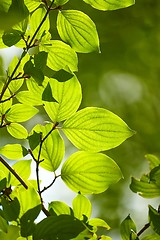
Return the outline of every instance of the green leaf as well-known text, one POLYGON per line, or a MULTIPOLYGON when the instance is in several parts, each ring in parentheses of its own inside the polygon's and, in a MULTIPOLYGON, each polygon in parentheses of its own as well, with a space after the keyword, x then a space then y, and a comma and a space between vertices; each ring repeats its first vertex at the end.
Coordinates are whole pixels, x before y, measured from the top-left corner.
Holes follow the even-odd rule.
MULTIPOLYGON (((1 179, 0 182, 0 192, 5 189, 7 185, 7 181, 6 176, 4 179, 1 175, 0 179, 1 179)), ((0 172, 0 175, 4 174, 1 172, 0 172)))
MULTIPOLYGON (((20 161, 15 163, 12 167, 17 174, 25 181, 26 179, 27 181, 31 173, 31 160, 22 160, 20 161)), ((20 183, 19 182, 13 174, 11 174, 10 183, 12 186, 16 186, 20 183)))
POLYGON ((0 216, 0 231, 2 231, 6 233, 7 233, 8 227, 8 225, 6 219, 4 219, 4 218, 0 216))
POLYGON ((160 189, 154 182, 150 181, 149 177, 144 175, 143 175, 141 179, 139 180, 136 179, 132 177, 131 181, 130 188, 133 192, 137 193, 141 196, 145 198, 152 198, 160 196, 160 189))
POLYGON ((138 240, 138 237, 135 236, 136 231, 136 227, 135 224, 131 218, 129 214, 121 224, 120 229, 122 240, 138 240))
POLYGON ((18 103, 16 104, 12 106, 11 106, 10 110, 6 113, 6 117, 7 121, 12 122, 23 122, 28 120, 34 116, 34 115, 38 113, 38 109, 34 108, 34 107, 23 104, 20 104, 18 103))
POLYGON ((150 154, 148 154, 145 156, 148 161, 150 165, 150 170, 151 170, 156 167, 160 165, 160 159, 154 155, 150 154))
POLYGON ((93 193, 97 194, 105 191, 110 185, 115 183, 119 181, 122 177, 122 174, 118 166, 112 159, 105 155, 100 153, 93 153, 85 152, 81 151, 83 152, 77 152, 71 155, 68 159, 63 165, 61 171, 61 177, 62 179, 66 184, 69 188, 76 192, 80 192, 83 194, 93 194, 93 193))
POLYGON ((16 97, 18 101, 26 105, 35 106, 41 105, 43 104, 42 99, 42 91, 41 94, 38 90, 37 93, 37 94, 32 93, 34 92, 26 91, 20 91, 17 95, 16 93, 16 97))
POLYGON ((29 145, 32 151, 33 150, 39 145, 39 144, 41 140, 41 135, 43 134, 39 133, 38 133, 34 131, 33 132, 30 136, 28 136, 29 145))
POLYGON ((11 135, 17 139, 26 139, 28 135, 28 133, 26 129, 27 128, 25 128, 21 125, 17 123, 12 123, 8 125, 7 126, 7 130, 11 135))
POLYGON ((159 188, 160 186, 160 166, 153 168, 150 173, 150 180, 154 182, 159 188))
POLYGON ((89 220, 89 225, 93 226, 93 232, 97 232, 98 228, 100 227, 105 229, 108 230, 110 229, 110 226, 103 220, 98 218, 94 218, 89 220))
POLYGON ((105 11, 106 10, 114 10, 122 8, 125 8, 130 6, 134 4, 135 2, 135 0, 120 0, 122 1, 116 0, 82 0, 85 2, 88 4, 89 4, 94 8, 105 11))
POLYGON ((52 93, 51 87, 49 81, 46 87, 43 92, 42 96, 42 100, 44 101, 53 102, 58 102, 53 98, 52 93))
POLYGON ((65 70, 62 69, 58 71, 54 74, 53 78, 59 81, 60 82, 64 82, 72 78, 74 75, 70 73, 65 71, 65 70))
POLYGON ((77 110, 79 107, 81 102, 82 96, 81 85, 75 75, 74 77, 69 80, 65 82, 58 82, 58 81, 54 79, 50 79, 50 85, 52 90, 52 94, 57 101, 58 102, 45 102, 44 105, 45 110, 50 118, 53 122, 55 121, 59 122, 64 120, 68 118, 74 114, 77 110))
POLYGON ((19 159, 27 155, 28 152, 27 151, 24 147, 19 144, 7 144, 7 145, 0 147, 0 154, 4 155, 7 158, 11 160, 14 160, 19 159))
POLYGON ((82 52, 86 53, 94 51, 99 51, 99 40, 95 24, 94 23, 89 17, 89 16, 80 11, 74 10, 63 10, 58 12, 57 25, 58 32, 63 41, 64 41, 69 44, 70 44, 73 49, 78 52, 82 52))
POLYGON ((134 133, 121 118, 109 111, 105 109, 101 108, 92 107, 88 107, 81 110, 76 113, 64 122, 62 129, 70 141, 78 148, 83 150, 87 150, 91 151, 96 152, 107 150, 115 147, 119 145, 128 138, 132 136, 134 133))
MULTIPOLYGON (((11 99, 5 102, 1 103, 0 104, 0 116, 3 116, 12 105, 12 97, 11 99)), ((10 98, 11 95, 8 89, 7 89, 2 99, 3 100, 10 98)), ((1 86, 2 86, 0 81, 0 92, 2 90, 1 86)))
MULTIPOLYGON (((59 166, 62 160, 63 160, 65 148, 64 147, 64 142, 59 133, 58 130, 54 129, 52 132, 52 130, 54 126, 52 123, 49 123, 44 126, 38 125, 32 130, 38 133, 42 132, 42 139, 44 139, 46 135, 50 132, 50 133, 43 143, 42 145, 40 158, 43 159, 45 160, 41 162, 40 166, 49 171, 50 171, 54 172, 59 166)), ((38 145, 33 151, 33 153, 36 159, 38 159, 39 149, 40 146, 38 145)))
POLYGON ((151 206, 149 204, 149 219, 150 225, 156 234, 157 233, 159 236, 160 234, 160 213, 151 206))
POLYGON ((19 240, 18 236, 19 238, 19 230, 20 230, 18 226, 12 225, 8 225, 7 233, 5 233, 1 231, 0 232, 0 239, 3 240, 12 240, 10 239, 15 240, 19 240))
POLYGON ((65 203, 60 201, 52 201, 49 205, 49 211, 51 214, 52 216, 53 214, 53 213, 57 215, 57 216, 63 214, 70 215, 71 213, 70 207, 65 203))
POLYGON ((83 220, 83 215, 84 215, 88 218, 90 218, 91 214, 92 208, 91 202, 84 196, 80 194, 79 194, 73 199, 72 203, 74 215, 75 217, 81 220, 83 220))
POLYGON ((150 234, 152 235, 148 235, 141 239, 144 240, 160 240, 160 236, 157 234, 150 234))
POLYGON ((47 61, 48 54, 49 53, 43 51, 39 52, 39 53, 34 55, 34 61, 35 67, 42 70, 42 72, 45 68, 47 61))
MULTIPOLYGON (((30 21, 30 29, 28 33, 31 37, 35 34, 36 31, 39 26, 39 25, 43 19, 46 13, 46 9, 43 7, 39 7, 41 8, 36 9, 31 16, 30 21)), ((50 24, 49 17, 48 14, 44 22, 41 27, 37 33, 35 37, 38 40, 40 40, 43 35, 47 32, 48 32, 50 28, 50 24)))
POLYGON ((42 4, 42 0, 31 0, 33 1, 29 0, 24 0, 24 2, 27 7, 30 13, 31 12, 32 12, 42 4))
POLYGON ((55 0, 54 3, 54 4, 58 6, 62 6, 68 2, 70 0, 55 0))
POLYGON ((25 74, 31 76, 35 79, 38 84, 39 85, 41 86, 44 79, 44 75, 41 69, 36 67, 30 59, 24 66, 24 70, 25 74))
POLYGON ((15 198, 11 201, 4 198, 2 198, 1 202, 3 210, 3 212, 4 216, 7 221, 13 221, 17 220, 18 217, 20 212, 20 204, 17 198, 15 198))
POLYGON ((32 235, 32 233, 33 233, 35 229, 35 225, 34 221, 38 216, 41 210, 41 205, 39 205, 35 207, 31 209, 30 209, 22 216, 20 220, 21 230, 21 234, 24 238, 25 237, 32 235))
POLYGON ((47 64, 48 67, 56 71, 63 69, 67 71, 68 67, 72 72, 79 70, 77 69, 78 61, 77 56, 75 52, 70 46, 66 44, 61 41, 57 40, 50 40, 48 44, 42 43, 41 43, 40 47, 40 51, 44 51, 48 53, 47 64), (66 67, 67 65, 67 69, 66 67))
POLYGON ((21 32, 20 32, 16 30, 12 29, 7 31, 6 31, 2 37, 3 41, 6 46, 10 47, 14 45, 18 42, 20 41, 21 37, 21 32))
POLYGON ((19 202, 21 207, 20 210, 19 218, 21 218, 28 210, 32 209, 37 206, 41 205, 40 197, 39 196, 36 190, 27 182, 28 184, 28 189, 26 190, 23 186, 19 186, 14 189, 11 194, 11 198, 15 197, 16 196, 19 202))
POLYGON ((2 29, 6 30, 10 28, 14 25, 26 18, 28 16, 29 12, 27 8, 24 4, 24 1, 22 0, 12 0, 4 1, 4 0, 0 2, 0 29, 2 29))
POLYGON ((51 240, 55 240, 59 239, 60 240, 69 240, 75 237, 81 232, 85 229, 85 228, 82 222, 72 216, 68 215, 62 215, 58 216, 50 216, 50 217, 43 220, 39 223, 36 225, 36 229, 34 233, 33 234, 33 239, 35 240, 44 239, 51 240))

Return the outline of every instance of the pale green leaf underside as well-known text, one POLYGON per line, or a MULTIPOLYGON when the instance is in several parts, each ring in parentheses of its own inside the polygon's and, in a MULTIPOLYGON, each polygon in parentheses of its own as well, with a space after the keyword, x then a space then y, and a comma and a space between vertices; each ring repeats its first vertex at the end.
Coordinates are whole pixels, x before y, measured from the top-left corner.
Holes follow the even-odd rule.
POLYGON ((62 179, 66 184, 69 188, 76 192, 80 192, 83 194, 93 194, 93 193, 97 194, 105 191, 110 185, 115 183, 119 181, 122 177, 122 174, 119 167, 118 166, 112 159, 105 155, 100 153, 92 153, 81 151, 83 152, 77 152, 70 156, 67 161, 63 164, 61 172, 61 177, 62 179))
POLYGON ((74 215, 75 217, 81 220, 83 220, 84 215, 89 219, 91 215, 92 207, 91 202, 84 196, 80 194, 79 194, 73 199, 72 203, 74 215))
POLYGON ((28 135, 28 133, 26 129, 21 125, 17 123, 11 123, 11 124, 7 126, 7 130, 10 134, 11 135, 17 139, 26 139, 28 135))
POLYGON ((76 112, 81 102, 82 97, 81 86, 79 82, 76 77, 76 75, 69 80, 65 82, 59 82, 55 79, 50 79, 50 84, 52 91, 53 97, 58 101, 56 102, 44 102, 44 107, 48 115, 53 122, 57 121, 58 122, 62 121, 68 118, 76 112))
POLYGON ((22 104, 16 103, 18 104, 13 105, 10 109, 6 114, 6 117, 7 121, 12 122, 23 122, 28 120, 34 116, 34 115, 38 113, 38 109, 37 109, 33 107, 28 105, 22 104))
POLYGON ((14 160, 22 158, 24 155, 24 151, 23 147, 19 144, 7 144, 7 145, 0 147, 0 154, 4 155, 6 157, 11 160, 14 160))
POLYGON ((63 125, 62 129, 70 141, 78 148, 83 150, 87 150, 97 152, 107 150, 115 147, 119 145, 128 138, 132 136, 134 133, 121 118, 109 111, 102 108, 90 107, 81 110, 76 113, 70 118, 65 121, 63 125))
POLYGON ((40 46, 40 51, 44 51, 48 53, 47 64, 48 67, 56 71, 58 71, 62 69, 66 69, 67 71, 66 67, 73 71, 73 72, 78 70, 77 65, 78 65, 78 61, 77 56, 75 52, 70 46, 66 44, 61 41, 57 40, 50 40, 48 44, 44 44, 40 46))
MULTIPOLYGON (((42 147, 41 152, 40 158, 43 159, 43 160, 40 165, 40 166, 49 171, 54 171, 58 168, 60 164, 63 159, 65 149, 64 148, 64 144, 63 140, 60 135, 58 131, 56 129, 52 131, 43 143, 42 147)), ((44 126, 38 125, 32 130, 39 133, 40 132, 42 132, 42 139, 50 132, 53 126, 53 124, 47 124, 44 126)), ((38 158, 39 150, 39 144, 33 151, 33 153, 36 159, 38 158)))
POLYGON ((95 24, 94 23, 87 15, 80 11, 74 10, 63 10, 59 12, 57 20, 57 27, 59 34, 62 39, 63 40, 72 46, 72 47, 75 51, 80 52, 86 53, 94 51, 99 51, 99 40, 95 24))
POLYGON ((134 4, 135 4, 135 0, 82 0, 85 2, 88 4, 89 4, 93 7, 100 10, 114 10, 122 8, 125 8, 130 6, 134 4))

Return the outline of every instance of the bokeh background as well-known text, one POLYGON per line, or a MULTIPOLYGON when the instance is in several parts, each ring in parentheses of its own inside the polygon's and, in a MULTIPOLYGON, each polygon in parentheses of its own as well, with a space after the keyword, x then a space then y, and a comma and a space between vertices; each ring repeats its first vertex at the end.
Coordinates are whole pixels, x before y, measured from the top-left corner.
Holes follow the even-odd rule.
MULTIPOLYGON (((83 99, 81 107, 92 106, 96 106, 105 108, 120 116, 129 126, 137 132, 134 136, 115 149, 106 152, 106 154, 113 158, 120 167, 125 178, 112 187, 104 193, 92 196, 91 200, 93 204, 93 216, 104 218, 112 228, 109 234, 115 240, 120 239, 119 226, 121 221, 130 214, 137 224, 138 229, 142 228, 148 221, 147 216, 148 208, 148 204, 152 204, 156 209, 159 202, 158 198, 154 200, 144 200, 136 194, 132 193, 129 187, 131 176, 138 177, 143 173, 148 171, 148 165, 145 156, 148 153, 160 156, 160 129, 159 125, 160 119, 160 52, 160 0, 136 0, 136 4, 131 7, 119 10, 105 12, 96 10, 87 5, 81 0, 71 0, 65 5, 64 9, 74 9, 81 10, 90 16, 95 23, 99 34, 101 53, 79 54, 79 67, 78 78, 81 83, 83 92, 83 99)), ((58 192, 54 196, 59 201, 61 197, 65 202, 64 195, 68 203, 73 195, 67 192, 57 185, 56 189, 58 192)), ((14 54, 18 50, 13 49, 7 53, 6 50, 1 51, 4 65, 1 63, 3 71, 8 60, 8 54, 14 54)), ((59 38, 54 24, 51 29, 53 38, 59 38)), ((51 191, 46 201, 53 198, 53 192, 51 191)), ((67 143, 69 148, 68 153, 75 150, 67 143)), ((57 13, 52 13, 53 23, 57 13)), ((9 140, 5 138, 6 143, 9 140)))

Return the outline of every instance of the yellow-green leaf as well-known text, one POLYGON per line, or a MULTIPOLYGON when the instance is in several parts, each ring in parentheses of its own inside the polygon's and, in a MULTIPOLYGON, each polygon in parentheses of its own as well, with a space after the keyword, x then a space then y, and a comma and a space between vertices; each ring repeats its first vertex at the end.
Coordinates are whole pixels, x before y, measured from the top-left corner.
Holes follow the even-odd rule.
POLYGON ((14 160, 19 159, 25 156, 27 153, 24 147, 19 144, 7 144, 7 145, 0 147, 0 154, 1 154, 11 160, 14 160))
POLYGON ((87 150, 91 151, 96 152, 107 150, 115 147, 119 145, 128 138, 132 136, 134 133, 121 118, 109 111, 105 109, 101 108, 92 107, 88 107, 81 110, 77 112, 64 122, 62 129, 70 141, 78 148, 83 150, 87 150))
POLYGON ((94 51, 99 51, 99 40, 98 35, 95 24, 94 23, 90 18, 89 16, 84 13, 80 11, 74 10, 63 10, 59 12, 57 20, 57 27, 60 37, 67 43, 71 45, 74 50, 78 52, 82 52, 86 53, 94 51))
POLYGON ((119 167, 118 166, 112 159, 105 155, 100 153, 93 153, 87 152, 81 151, 83 152, 77 152, 71 155, 63 165, 62 168, 61 173, 61 177, 62 179, 66 184, 69 188, 76 192, 80 192, 83 194, 93 194, 93 193, 97 194, 105 191, 110 185, 115 183, 119 181, 122 177, 122 174, 119 167))
POLYGON ((17 139, 26 139, 28 135, 28 133, 25 127, 24 127, 20 124, 16 123, 12 123, 8 125, 7 126, 7 130, 11 135, 17 139))
POLYGON ((79 194, 73 199, 72 203, 74 215, 75 217, 81 220, 83 220, 84 216, 84 215, 88 218, 90 218, 92 209, 92 207, 91 203, 88 198, 87 198, 81 194, 79 194))

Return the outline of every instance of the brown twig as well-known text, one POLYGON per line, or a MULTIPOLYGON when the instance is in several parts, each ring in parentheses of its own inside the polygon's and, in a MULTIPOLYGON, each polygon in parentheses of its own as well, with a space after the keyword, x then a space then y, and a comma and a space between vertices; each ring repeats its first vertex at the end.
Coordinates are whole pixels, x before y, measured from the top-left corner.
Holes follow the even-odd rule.
POLYGON ((28 189, 28 187, 21 177, 17 174, 13 168, 0 156, 0 162, 14 175, 19 182, 23 185, 25 189, 28 189))

